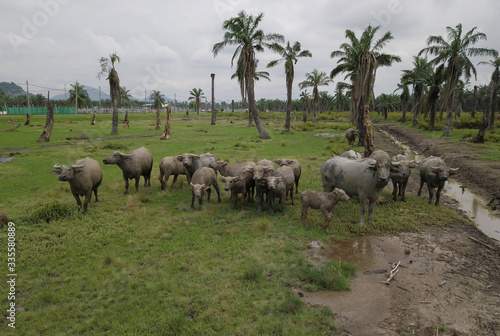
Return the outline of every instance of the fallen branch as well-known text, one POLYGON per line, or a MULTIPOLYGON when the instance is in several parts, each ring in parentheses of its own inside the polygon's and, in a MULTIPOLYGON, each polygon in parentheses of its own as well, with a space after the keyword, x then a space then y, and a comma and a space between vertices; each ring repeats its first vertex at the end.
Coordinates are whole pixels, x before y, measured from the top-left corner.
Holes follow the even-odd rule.
POLYGON ((469 236, 470 239, 475 242, 478 243, 491 250, 494 250, 494 248, 487 244, 479 240, 469 236))
POLYGON ((400 261, 399 261, 395 267, 390 271, 390 275, 388 279, 385 281, 381 281, 384 283, 389 286, 390 282, 399 271, 400 261))
POLYGON ((21 124, 19 123, 15 125, 9 128, 10 129, 0 130, 3 132, 9 132, 13 131, 21 126, 21 124))

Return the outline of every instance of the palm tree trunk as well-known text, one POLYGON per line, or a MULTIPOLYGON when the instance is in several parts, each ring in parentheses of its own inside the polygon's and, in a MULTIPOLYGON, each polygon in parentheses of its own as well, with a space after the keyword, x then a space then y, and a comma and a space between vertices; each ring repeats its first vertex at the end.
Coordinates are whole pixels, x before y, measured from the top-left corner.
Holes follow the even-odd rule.
POLYGON ((118 74, 114 68, 112 68, 108 77, 110 85, 110 91, 112 107, 112 126, 111 135, 118 135, 118 100, 120 92, 120 86, 118 74))
POLYGON ((288 73, 287 76, 287 84, 286 82, 287 90, 287 95, 286 114, 284 131, 286 132, 290 132, 291 115, 292 97, 292 90, 293 78, 290 79, 288 73))
MULTIPOLYGON (((252 116, 261 139, 269 139, 271 138, 264 128, 257 109, 256 105, 254 89, 254 80, 252 71, 249 71, 246 79, 247 91, 249 107, 249 114, 252 116)), ((251 69, 255 69, 254 63, 250 62, 251 69)))
POLYGON ((453 112, 453 95, 450 94, 448 101, 446 115, 445 125, 443 133, 443 137, 444 136, 448 137, 452 135, 453 112))
POLYGON ((434 131, 435 124, 436 108, 437 102, 437 98, 435 99, 433 98, 430 105, 430 120, 428 126, 428 131, 434 131))
POLYGON ((160 108, 161 107, 157 106, 156 119, 156 126, 155 128, 156 130, 160 129, 160 108))
POLYGON ((211 84, 212 104, 212 112, 211 121, 211 125, 215 125, 216 123, 216 117, 215 106, 214 89, 214 84, 215 74, 213 73, 212 72, 211 77, 212 81, 211 84))
POLYGON ((484 137, 488 128, 489 120, 490 109, 491 107, 495 89, 494 86, 494 82, 490 80, 489 89, 489 97, 488 101, 485 105, 482 122, 479 128, 478 133, 475 137, 471 139, 471 142, 476 143, 484 143, 484 137))
POLYGON ((170 127, 171 111, 171 107, 170 102, 167 107, 166 116, 166 121, 165 125, 164 132, 161 137, 160 140, 168 140, 170 135, 170 127))
POLYGON ((496 81, 493 85, 493 90, 490 101, 490 114, 489 129, 494 131, 495 115, 497 104, 497 85, 496 81))
POLYGON ((476 85, 474 86, 473 103, 473 107, 471 113, 472 118, 475 118, 475 116, 477 105, 477 96, 478 86, 476 85))

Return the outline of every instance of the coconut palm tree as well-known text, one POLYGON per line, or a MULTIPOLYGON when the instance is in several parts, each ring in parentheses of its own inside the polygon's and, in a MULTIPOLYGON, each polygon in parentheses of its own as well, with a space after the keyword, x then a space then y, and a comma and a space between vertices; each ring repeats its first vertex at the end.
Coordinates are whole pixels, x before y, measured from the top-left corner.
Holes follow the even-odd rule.
POLYGON ((306 79, 299 83, 299 88, 304 89, 309 87, 313 88, 312 98, 313 112, 313 123, 317 122, 316 121, 317 105, 318 105, 319 95, 318 87, 328 85, 331 81, 325 72, 319 72, 316 68, 310 73, 306 73, 306 79))
POLYGON ((478 65, 482 64, 491 65, 494 69, 493 74, 492 72, 491 80, 494 84, 494 88, 492 100, 492 106, 490 106, 490 115, 489 126, 490 130, 494 129, 495 114, 497 105, 497 97, 498 87, 500 80, 500 57, 495 57, 495 58, 486 62, 479 62, 478 65))
POLYGON ((231 67, 236 59, 241 72, 249 105, 249 113, 252 115, 261 138, 266 139, 270 138, 269 134, 265 131, 257 110, 255 98, 254 84, 256 64, 255 51, 261 52, 273 42, 284 42, 283 36, 279 34, 265 34, 258 26, 263 18, 263 12, 255 17, 251 15, 246 14, 245 11, 240 11, 237 16, 224 21, 222 28, 225 30, 223 41, 216 43, 213 47, 214 58, 225 46, 236 46, 236 49, 231 60, 231 67))
POLYGON ((447 40, 441 36, 429 36, 427 43, 428 47, 421 50, 418 55, 425 54, 435 55, 436 57, 429 62, 433 65, 445 64, 446 68, 445 72, 446 80, 444 86, 442 98, 445 105, 446 103, 446 121, 443 136, 452 136, 452 131, 453 111, 455 96, 455 88, 459 79, 463 76, 466 83, 473 76, 477 78, 476 70, 469 57, 478 56, 489 56, 498 57, 498 52, 493 49, 473 47, 478 41, 487 39, 486 34, 480 32, 476 32, 477 27, 473 28, 464 34, 462 24, 458 24, 455 28, 450 27, 446 27, 447 35, 447 40))
POLYGON ((189 100, 194 100, 195 104, 195 108, 197 112, 197 115, 199 115, 201 106, 201 99, 206 97, 204 94, 202 89, 201 88, 195 89, 197 88, 194 88, 189 92, 190 96, 188 99, 189 100))
POLYGON ((69 94, 68 103, 77 108, 80 107, 84 107, 89 105, 91 101, 87 91, 85 90, 83 84, 82 86, 79 82, 75 82, 75 84, 70 84, 71 89, 69 90, 69 94))
POLYGON ((369 25, 363 32, 359 40, 353 31, 346 29, 346 37, 350 43, 345 43, 341 44, 340 49, 331 53, 331 58, 339 58, 337 65, 330 73, 331 80, 337 75, 341 73, 346 73, 345 79, 349 78, 351 80, 353 87, 351 98, 351 123, 355 124, 359 132, 359 139, 360 143, 364 143, 364 132, 363 128, 364 120, 364 106, 367 105, 370 98, 373 94, 373 88, 377 68, 381 66, 390 66, 394 62, 402 62, 399 56, 381 53, 382 48, 393 38, 391 32, 387 32, 378 40, 373 39, 381 26, 373 27, 369 25))
POLYGON ((413 63, 414 68, 411 70, 403 70, 403 74, 401 78, 401 81, 409 85, 412 85, 413 91, 413 108, 412 106, 413 117, 412 126, 416 126, 418 122, 418 118, 422 109, 424 94, 424 90, 429 82, 432 75, 432 68, 425 58, 415 56, 413 63))
POLYGON ((337 108, 339 112, 343 112, 344 110, 344 101, 349 95, 350 97, 350 91, 352 87, 352 85, 348 83, 344 82, 338 82, 335 87, 335 92, 334 99, 336 100, 337 104, 337 108), (346 91, 345 95, 344 91, 346 91))
POLYGON ((384 120, 387 120, 388 116, 388 112, 392 111, 394 110, 396 105, 394 102, 394 96, 386 94, 382 94, 377 98, 376 103, 376 107, 380 108, 384 117, 384 120))
POLYGON ((285 47, 277 43, 271 44, 271 49, 279 54, 281 57, 280 59, 274 60, 268 63, 267 67, 269 68, 275 66, 283 61, 284 63, 286 78, 287 99, 286 110, 285 128, 285 132, 290 132, 290 117, 292 101, 292 89, 294 77, 294 66, 297 62, 299 57, 312 57, 311 51, 307 50, 301 50, 301 44, 297 41, 291 46, 289 40, 285 47))
POLYGON ((402 118, 401 122, 404 123, 406 122, 406 115, 410 99, 410 93, 408 85, 408 83, 403 80, 401 80, 401 81, 397 86, 397 88, 393 93, 399 90, 401 90, 400 99, 400 103, 402 111, 402 118))
POLYGON ((157 113, 156 114, 156 125, 155 129, 160 129, 160 110, 165 104, 165 98, 163 94, 158 90, 153 90, 151 94, 151 100, 153 100, 152 107, 156 109, 157 113))
POLYGON ((125 106, 131 102, 132 95, 130 94, 130 90, 127 90, 125 86, 121 86, 123 87, 120 87, 120 104, 121 106, 125 106))
POLYGON ((309 110, 310 106, 310 102, 311 98, 307 90, 305 90, 300 93, 300 100, 302 101, 303 107, 303 122, 306 123, 307 121, 307 114, 309 110))
POLYGON ((430 107, 430 115, 428 127, 428 131, 433 131, 435 126, 435 120, 437 104, 441 90, 441 86, 444 80, 444 65, 442 64, 434 70, 432 70, 432 74, 429 78, 428 82, 429 88, 428 96, 428 100, 430 107))
POLYGON ((118 106, 120 99, 120 88, 119 77, 117 72, 115 68, 115 63, 120 61, 119 57, 115 52, 108 57, 110 58, 101 57, 100 62, 101 71, 98 75, 99 78, 106 74, 108 75, 107 80, 109 80, 110 88, 110 92, 112 107, 112 126, 111 135, 118 135, 118 106))

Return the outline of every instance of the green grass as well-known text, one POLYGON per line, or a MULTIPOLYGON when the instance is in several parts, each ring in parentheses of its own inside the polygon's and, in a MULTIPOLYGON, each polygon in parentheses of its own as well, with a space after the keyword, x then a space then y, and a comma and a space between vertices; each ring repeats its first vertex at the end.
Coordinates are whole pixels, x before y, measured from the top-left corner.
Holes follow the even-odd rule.
MULTIPOLYGON (((459 220, 459 216, 448 208, 428 206, 427 199, 407 194, 408 203, 383 201, 374 208, 374 222, 360 228, 358 223, 359 205, 357 199, 336 205, 330 227, 322 230, 323 216, 319 211, 309 211, 310 228, 306 229, 300 219, 300 199, 294 207, 287 201, 286 216, 257 213, 257 204, 250 204, 246 211, 232 211, 228 193, 222 192, 223 203, 206 203, 202 211, 190 209, 191 193, 183 176, 169 192, 160 192, 158 163, 162 157, 186 152, 199 153, 210 151, 219 158, 233 162, 287 157, 299 159, 303 168, 299 189, 322 189, 319 174, 319 166, 333 154, 349 148, 345 137, 327 138, 313 136, 318 133, 341 133, 349 125, 330 123, 308 124, 284 135, 282 123, 270 123, 265 127, 272 139, 260 140, 255 128, 247 128, 245 120, 235 122, 219 121, 212 127, 207 120, 172 121, 171 139, 163 142, 154 127, 154 114, 131 114, 129 130, 120 125, 119 136, 109 136, 111 115, 98 116, 98 125, 90 126, 91 115, 57 116, 50 143, 36 143, 43 126, 23 126, 14 132, 0 133, 0 155, 18 152, 11 162, 0 164, 0 207, 16 225, 16 330, 10 330, 4 318, 0 325, 3 334, 39 335, 44 334, 71 335, 79 334, 238 335, 311 335, 335 333, 334 315, 328 308, 304 305, 290 288, 297 286, 310 290, 325 289, 348 290, 354 271, 352 265, 336 262, 314 265, 306 259, 304 251, 311 240, 345 239, 357 235, 420 229, 424 225, 447 225, 459 220), (100 203, 90 203, 87 215, 80 212, 66 182, 59 182, 51 172, 54 164, 70 164, 88 155, 100 162, 114 150, 127 151, 142 146, 149 148, 154 156, 151 188, 144 188, 141 181, 139 192, 123 196, 124 186, 119 167, 101 164, 104 177, 99 193, 100 203), (88 142, 69 141, 64 138, 85 133, 91 135, 88 142), (155 135, 150 137, 123 138, 123 136, 155 135)), ((44 116, 32 116, 32 125, 44 125, 44 116)), ((9 128, 8 117, 0 115, 0 129, 9 128)), ((6 247, 7 228, 3 227, 1 245, 6 247)), ((7 307, 7 294, 0 298, 1 307, 7 307)), ((390 191, 385 191, 383 196, 390 201, 390 191)), ((23 116, 15 116, 14 121, 24 121, 23 116)), ((6 282, 0 289, 7 293, 6 282)))

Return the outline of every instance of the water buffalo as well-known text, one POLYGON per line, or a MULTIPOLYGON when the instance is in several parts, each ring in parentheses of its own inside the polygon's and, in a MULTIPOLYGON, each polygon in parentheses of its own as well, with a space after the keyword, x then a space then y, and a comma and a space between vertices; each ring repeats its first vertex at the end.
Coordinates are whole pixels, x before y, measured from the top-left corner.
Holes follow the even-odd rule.
POLYGON ((360 203, 360 217, 359 221, 360 225, 365 225, 365 215, 366 200, 369 200, 369 204, 368 221, 372 221, 373 209, 384 188, 389 183, 391 162, 388 153, 381 151, 375 151, 372 157, 359 160, 354 160, 337 156, 324 162, 321 166, 321 175, 323 187, 325 192, 332 192, 336 187, 345 191, 348 196, 353 196, 358 195, 360 203))
POLYGON ((238 163, 230 165, 224 161, 217 161, 208 165, 222 175, 220 176, 228 177, 243 176, 246 182, 246 188, 248 199, 248 201, 253 201, 253 199, 255 188, 255 183, 253 179, 252 171, 256 164, 255 162, 251 162, 238 163))
POLYGON ((161 184, 161 190, 168 190, 167 184, 170 176, 173 175, 174 177, 171 187, 173 186, 177 179, 178 175, 186 175, 186 172, 181 162, 175 157, 171 156, 168 156, 163 158, 160 162, 159 167, 160 171, 159 180, 161 184))
POLYGON ((241 200, 242 210, 245 210, 245 199, 248 192, 248 181, 251 180, 253 181, 253 177, 251 168, 246 169, 248 170, 243 171, 241 175, 235 176, 224 176, 219 180, 225 184, 224 190, 231 191, 231 202, 232 200, 234 210, 238 209, 237 208, 238 198, 238 194, 242 194, 241 200))
POLYGON ((144 186, 150 186, 150 177, 153 165, 153 157, 150 151, 144 147, 133 150, 126 154, 116 151, 115 151, 102 161, 105 164, 117 164, 123 173, 123 177, 125 181, 125 194, 128 194, 129 184, 129 179, 135 179, 135 187, 137 193, 140 176, 144 176, 144 186))
POLYGON ((333 192, 330 193, 308 189, 302 192, 300 196, 301 200, 302 207, 301 212, 301 217, 304 221, 304 226, 309 227, 308 219, 307 216, 308 208, 317 209, 323 212, 325 220, 323 227, 325 228, 328 227, 332 217, 331 212, 333 207, 341 201, 347 201, 351 198, 341 189, 335 188, 333 192))
POLYGON ((391 167, 391 171, 390 176, 393 186, 393 200, 397 202, 397 195, 401 196, 401 201, 406 202, 405 194, 408 181, 411 174, 411 169, 417 167, 418 165, 414 160, 410 160, 406 155, 398 154, 392 158, 391 167))
POLYGON ((207 152, 203 154, 199 155, 188 153, 186 153, 176 156, 177 160, 179 160, 183 164, 186 171, 186 175, 189 183, 191 182, 191 178, 196 170, 202 167, 210 167, 210 164, 216 162, 216 157, 212 154, 207 152))
POLYGON ((285 215, 285 209, 284 205, 288 194, 290 195, 292 205, 294 205, 293 193, 294 183, 294 174, 292 168, 286 166, 282 166, 275 171, 271 176, 267 177, 267 183, 269 190, 269 205, 270 215, 274 215, 274 201, 275 197, 279 197, 282 213, 282 215, 285 215))
POLYGON ((79 196, 85 196, 83 208, 85 214, 92 197, 92 192, 94 192, 95 198, 95 202, 99 202, 97 192, 102 180, 103 175, 99 163, 95 160, 87 157, 87 158, 76 161, 74 165, 64 165, 60 166, 56 165, 54 167, 59 173, 59 181, 69 181, 71 191, 78 205, 81 207, 82 203, 79 196))
POLYGON ((192 177, 190 184, 192 189, 192 197, 191 208, 194 208, 194 203, 196 198, 198 198, 200 210, 201 210, 204 196, 205 192, 207 193, 207 200, 209 203, 210 199, 211 191, 210 187, 213 186, 217 193, 218 197, 218 202, 221 202, 220 194, 220 190, 217 183, 217 177, 216 172, 212 168, 206 167, 201 167, 200 169, 196 170, 192 177))
POLYGON ((348 144, 351 146, 353 146, 357 136, 359 133, 359 131, 352 128, 350 128, 346 130, 346 135, 345 135, 348 141, 348 144))
POLYGON ((459 168, 448 168, 444 161, 440 157, 430 156, 423 160, 420 166, 420 188, 416 196, 421 196, 422 188, 425 182, 428 188, 429 196, 429 204, 433 204, 432 203, 434 195, 434 188, 437 188, 435 205, 438 206, 441 192, 449 176, 455 174, 459 168))
POLYGON ((295 189, 295 193, 298 194, 298 186, 301 174, 301 167, 300 162, 294 159, 278 159, 273 161, 278 164, 280 167, 285 166, 292 168, 294 175, 295 189))
POLYGON ((262 162, 262 164, 259 164, 260 160, 253 169, 253 178, 255 182, 256 193, 259 203, 258 207, 258 211, 261 212, 263 203, 264 195, 266 195, 266 199, 269 200, 269 190, 267 182, 267 177, 272 176, 275 170, 274 167, 274 163, 270 160, 271 164, 265 163, 267 162, 262 162))

